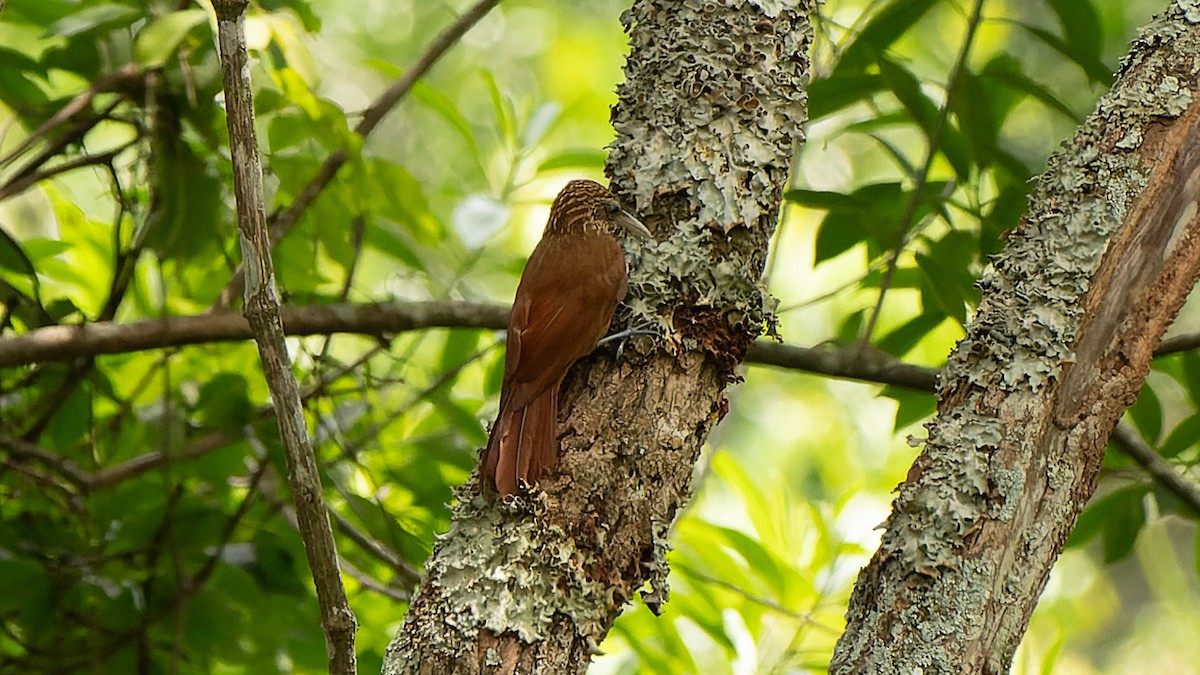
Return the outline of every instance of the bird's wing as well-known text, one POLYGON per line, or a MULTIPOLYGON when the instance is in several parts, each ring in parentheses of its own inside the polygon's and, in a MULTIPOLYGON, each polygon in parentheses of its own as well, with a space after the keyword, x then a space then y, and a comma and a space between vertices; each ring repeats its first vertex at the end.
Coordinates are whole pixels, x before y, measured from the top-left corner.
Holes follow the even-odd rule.
POLYGON ((505 383, 511 409, 521 407, 551 386, 556 386, 572 363, 591 351, 610 323, 614 309, 622 294, 624 278, 624 258, 616 241, 596 238, 582 255, 575 255, 559 246, 539 247, 530 258, 515 300, 509 327, 505 374, 505 383))

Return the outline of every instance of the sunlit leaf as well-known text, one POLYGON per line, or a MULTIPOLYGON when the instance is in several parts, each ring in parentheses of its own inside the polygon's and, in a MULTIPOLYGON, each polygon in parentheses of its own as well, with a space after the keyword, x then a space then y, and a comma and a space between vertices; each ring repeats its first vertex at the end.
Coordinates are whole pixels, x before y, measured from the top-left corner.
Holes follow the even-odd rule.
POLYGON ((560 152, 544 159, 537 167, 538 173, 567 168, 596 169, 602 169, 607 158, 607 153, 600 150, 581 149, 560 152))
POLYGON ((870 17, 860 32, 843 51, 836 70, 842 72, 854 72, 864 70, 935 5, 939 0, 892 0, 870 17))
POLYGON ((207 14, 203 9, 194 8, 176 11, 156 18, 139 31, 135 43, 135 55, 143 67, 151 68, 161 66, 172 56, 189 33, 198 26, 207 22, 207 14))
MULTIPOLYGON (((1194 414, 1181 421, 1168 435, 1157 451, 1165 458, 1174 458, 1200 442, 1200 414, 1194 414)), ((1143 388, 1143 395, 1147 389, 1143 388)), ((1139 396, 1139 403, 1143 397, 1139 396)))
MULTIPOLYGON (((96 3, 61 18, 50 26, 46 31, 46 35, 64 38, 95 30, 104 30, 129 23, 134 19, 143 15, 143 11, 130 6, 111 3, 96 3)), ((16 3, 19 5, 27 3, 16 3)))
POLYGON ((1024 23, 1016 22, 1022 29, 1078 65, 1092 82, 1106 85, 1112 82, 1113 78, 1112 70, 1096 58, 1064 40, 1046 29, 1024 23))
POLYGON ((1096 9, 1089 0, 1045 0, 1057 16, 1068 43, 1075 47, 1079 52, 1096 61, 1100 60, 1104 39, 1103 24, 1096 9))

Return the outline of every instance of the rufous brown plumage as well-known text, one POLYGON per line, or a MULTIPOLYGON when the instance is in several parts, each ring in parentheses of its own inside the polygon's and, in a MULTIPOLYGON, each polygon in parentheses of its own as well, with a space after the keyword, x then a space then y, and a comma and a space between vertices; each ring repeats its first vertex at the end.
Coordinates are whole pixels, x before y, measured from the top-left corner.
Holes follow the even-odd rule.
POLYGON ((557 463, 559 448, 557 432, 558 392, 563 379, 571 365, 592 351, 609 326, 616 307, 627 292, 627 274, 623 251, 615 235, 621 228, 649 238, 650 232, 635 218, 623 210, 611 192, 591 180, 570 181, 555 199, 542 238, 529 257, 516 293, 507 333, 507 345, 499 411, 480 465, 483 482, 503 496, 515 494, 522 485, 535 485, 545 470, 557 463))

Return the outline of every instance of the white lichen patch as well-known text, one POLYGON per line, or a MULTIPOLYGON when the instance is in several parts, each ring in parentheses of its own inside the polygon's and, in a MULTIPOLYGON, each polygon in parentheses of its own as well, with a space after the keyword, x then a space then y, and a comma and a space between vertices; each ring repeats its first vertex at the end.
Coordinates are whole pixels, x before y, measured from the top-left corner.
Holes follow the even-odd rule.
POLYGON ((496 507, 488 505, 478 498, 460 505, 456 511, 451 530, 445 537, 438 555, 432 560, 429 572, 449 602, 466 610, 458 619, 460 628, 487 628, 497 635, 512 631, 528 644, 542 639, 558 614, 569 617, 574 625, 582 627, 586 638, 602 624, 602 618, 608 611, 607 586, 589 579, 584 567, 589 561, 569 537, 537 514, 539 495, 527 498, 535 502, 533 511, 513 517, 515 507, 496 507))
MULTIPOLYGON (((620 87, 612 121, 618 137, 607 166, 619 193, 631 198, 639 214, 669 214, 668 237, 632 256, 631 296, 642 299, 638 307, 653 317, 663 308, 689 306, 738 309, 726 318, 730 327, 752 335, 772 326, 772 302, 758 281, 766 239, 773 230, 795 144, 804 138, 808 50, 813 34, 807 18, 812 2, 757 0, 755 10, 696 0, 675 3, 639 2, 622 16, 631 33, 632 53, 626 66, 627 82, 620 87)), ((673 318, 661 315, 660 320, 669 327, 673 318)))

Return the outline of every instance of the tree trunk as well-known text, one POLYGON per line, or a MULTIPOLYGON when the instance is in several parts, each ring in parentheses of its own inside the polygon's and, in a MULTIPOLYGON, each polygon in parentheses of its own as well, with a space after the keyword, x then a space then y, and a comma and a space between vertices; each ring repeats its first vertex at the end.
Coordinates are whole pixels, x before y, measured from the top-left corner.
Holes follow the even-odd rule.
POLYGON ((1028 213, 982 282, 983 301, 964 338, 952 353, 940 387, 937 418, 929 425, 928 442, 899 491, 879 549, 858 580, 848 612, 848 629, 837 645, 831 673, 1006 673, 1051 568, 1079 514, 1093 492, 1109 434, 1145 379, 1154 347, 1195 283, 1200 263, 1196 198, 1200 195, 1200 108, 1195 104, 1200 32, 1200 13, 1189 3, 1178 3, 1142 33, 1123 62, 1118 81, 1069 144, 1053 157, 1035 188, 1028 213))
POLYGON ((649 579, 654 590, 642 595, 653 610, 666 598, 666 533, 680 505, 688 498, 693 466, 705 437, 726 411, 722 392, 756 335, 771 322, 769 298, 758 284, 796 142, 802 138, 810 33, 808 1, 795 8, 765 1, 737 3, 733 7, 687 1, 642 0, 623 16, 633 46, 612 118, 617 135, 607 167, 615 191, 645 220, 660 241, 632 251, 630 316, 657 316, 664 338, 631 342, 617 361, 610 350, 590 357, 574 368, 564 386, 560 410, 561 460, 533 497, 505 506, 479 496, 475 481, 461 489, 449 533, 439 541, 401 631, 388 649, 384 673, 583 672, 622 608, 649 579))

